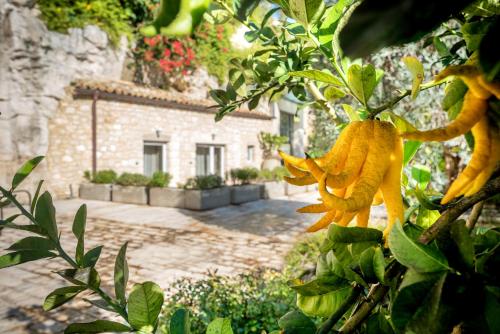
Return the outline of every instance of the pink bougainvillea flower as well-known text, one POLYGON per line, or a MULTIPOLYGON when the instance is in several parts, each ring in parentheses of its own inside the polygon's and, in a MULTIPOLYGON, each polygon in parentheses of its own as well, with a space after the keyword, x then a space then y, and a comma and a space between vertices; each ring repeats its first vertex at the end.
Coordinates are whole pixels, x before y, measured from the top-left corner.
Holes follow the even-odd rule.
POLYGON ((165 49, 164 52, 164 57, 168 58, 171 56, 171 52, 170 49, 165 49))
POLYGON ((154 60, 154 52, 151 50, 147 50, 146 52, 145 50, 144 56, 144 60, 148 62, 150 62, 154 60))

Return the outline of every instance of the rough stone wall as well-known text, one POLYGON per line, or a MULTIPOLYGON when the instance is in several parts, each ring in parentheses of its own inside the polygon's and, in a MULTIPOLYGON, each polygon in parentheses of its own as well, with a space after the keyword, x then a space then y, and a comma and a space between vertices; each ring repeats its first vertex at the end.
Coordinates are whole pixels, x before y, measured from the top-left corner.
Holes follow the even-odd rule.
MULTIPOLYGON (((274 132, 273 122, 269 120, 226 116, 221 122, 215 123, 211 114, 109 101, 97 101, 97 170, 112 169, 120 173, 125 171, 143 173, 143 144, 145 140, 167 141, 167 171, 173 175, 171 187, 195 175, 196 144, 216 144, 225 146, 224 162, 226 172, 232 168, 248 166, 260 167, 262 154, 259 145, 257 136, 260 131, 274 132), (254 162, 247 161, 247 145, 255 146, 254 162), (158 139, 156 130, 160 130, 161 135, 158 139)), ((48 186, 59 197, 67 196, 71 185, 75 195, 79 184, 83 181, 84 170, 91 170, 91 100, 64 101, 49 125, 50 140, 47 161, 51 175, 48 186)))
MULTIPOLYGON (((61 100, 66 96, 65 89, 76 78, 101 77, 111 79, 120 79, 127 48, 127 42, 125 37, 119 47, 113 48, 105 33, 95 26, 88 26, 83 29, 72 29, 66 34, 49 31, 38 17, 40 13, 34 5, 35 0, 0 0, 0 7, 0 184, 7 184, 20 163, 36 155, 46 155, 49 143, 48 122, 52 119, 61 100)), ((48 167, 45 161, 38 169, 38 175, 44 175, 48 167)), ((75 119, 71 126, 78 127, 79 120, 75 119)), ((29 183, 23 187, 30 188, 29 183)))

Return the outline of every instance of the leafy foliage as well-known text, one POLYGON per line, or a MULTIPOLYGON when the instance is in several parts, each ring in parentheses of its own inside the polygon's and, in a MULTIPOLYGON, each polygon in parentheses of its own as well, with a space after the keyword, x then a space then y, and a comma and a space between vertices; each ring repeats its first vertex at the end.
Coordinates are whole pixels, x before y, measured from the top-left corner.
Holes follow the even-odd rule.
POLYGON ((288 142, 288 137, 270 133, 266 132, 260 132, 258 137, 259 141, 263 154, 263 159, 271 158, 280 147, 288 142))
POLYGON ((137 173, 131 173, 125 172, 120 175, 116 180, 116 184, 123 186, 145 186, 149 184, 150 182, 150 178, 149 178, 144 175, 137 173))
POLYGON ((248 184, 255 180, 256 180, 259 175, 259 170, 253 167, 245 167, 247 168, 243 168, 231 169, 230 172, 231 179, 233 180, 233 183, 238 184, 238 183, 243 185, 248 184))
POLYGON ((263 169, 259 171, 258 179, 262 181, 282 181, 285 176, 289 176, 289 174, 285 167, 279 166, 272 169, 273 170, 267 169, 263 169))
POLYGON ((159 171, 155 172, 154 172, 148 184, 149 187, 164 187, 168 186, 172 178, 171 174, 159 171))
POLYGON ((87 178, 90 182, 100 184, 114 184, 118 177, 116 172, 112 170, 103 170, 95 172, 95 175, 91 175, 90 171, 85 173, 85 178, 87 178))
POLYGON ((224 185, 224 181, 221 176, 215 175, 208 175, 204 176, 197 176, 193 178, 188 179, 185 185, 184 186, 185 189, 190 189, 205 190, 222 187, 224 185))

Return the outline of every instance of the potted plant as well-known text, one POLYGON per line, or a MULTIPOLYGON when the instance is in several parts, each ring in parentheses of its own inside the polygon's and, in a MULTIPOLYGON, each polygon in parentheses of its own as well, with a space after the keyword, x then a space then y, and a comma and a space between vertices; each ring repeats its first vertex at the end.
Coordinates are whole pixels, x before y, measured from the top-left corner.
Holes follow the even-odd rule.
POLYGON ((169 207, 184 208, 184 189, 168 187, 172 177, 169 173, 155 172, 153 175, 151 180, 148 185, 149 187, 149 204, 152 206, 158 206, 169 207))
POLYGON ((260 132, 258 137, 263 156, 263 160, 261 165, 261 169, 267 169, 272 170, 272 169, 281 165, 280 161, 281 161, 280 157, 277 155, 277 151, 280 147, 288 142, 288 137, 270 133, 266 132, 260 132))
POLYGON ((279 166, 272 169, 264 169, 259 172, 259 181, 262 182, 261 193, 261 197, 265 199, 270 199, 275 198, 282 197, 286 195, 286 190, 287 184, 283 180, 284 176, 288 176, 288 172, 283 166, 279 166))
POLYGON ((231 179, 233 180, 233 185, 231 188, 231 204, 239 204, 247 202, 259 200, 261 197, 261 185, 251 184, 251 182, 257 179, 259 172, 256 168, 250 167, 245 168, 241 168, 233 169, 230 172, 231 179))
POLYGON ((185 189, 185 208, 195 210, 204 210, 211 209, 228 205, 231 203, 231 193, 229 188, 224 185, 224 181, 219 175, 209 175, 205 176, 199 176, 189 179, 184 187, 185 189))
POLYGON ((111 170, 102 170, 97 172, 93 175, 88 171, 85 172, 84 177, 90 182, 86 183, 82 183, 79 188, 79 197, 83 199, 97 200, 104 201, 111 201, 112 188, 112 184, 116 181, 117 175, 115 171, 111 170))
POLYGON ((141 174, 135 173, 130 173, 124 172, 117 178, 116 183, 113 187, 112 197, 112 201, 117 202, 136 204, 148 204, 147 186, 151 180, 147 177, 141 174))

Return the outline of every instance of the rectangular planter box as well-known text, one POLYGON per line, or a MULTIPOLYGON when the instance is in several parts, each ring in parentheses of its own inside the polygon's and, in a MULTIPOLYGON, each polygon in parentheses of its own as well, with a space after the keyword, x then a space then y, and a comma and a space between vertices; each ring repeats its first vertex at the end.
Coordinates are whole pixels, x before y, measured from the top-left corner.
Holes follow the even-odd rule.
POLYGON ((273 181, 269 182, 264 182, 261 189, 261 197, 265 199, 270 199, 275 198, 282 197, 286 195, 286 186, 285 182, 281 181, 273 181))
POLYGON ((231 202, 231 192, 229 187, 223 187, 219 188, 205 190, 185 190, 185 208, 193 210, 206 210, 229 205, 231 202))
POLYGON ((172 207, 179 208, 184 208, 185 196, 185 190, 177 188, 164 188, 154 187, 149 189, 149 204, 152 206, 172 207))
POLYGON ((231 186, 231 204, 239 204, 247 202, 259 200, 261 197, 261 191, 262 185, 251 184, 247 185, 231 186))
POLYGON ((297 194, 299 194, 307 192, 307 186, 298 186, 286 183, 286 195, 289 196, 297 194))
POLYGON ((118 202, 125 203, 146 205, 148 202, 147 188, 142 186, 122 186, 114 185, 112 195, 112 202, 118 202))
POLYGON ((86 183, 80 185, 79 190, 79 197, 83 199, 97 200, 102 201, 111 201, 111 191, 112 187, 111 184, 104 184, 86 183))

